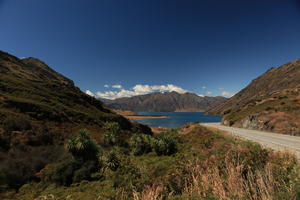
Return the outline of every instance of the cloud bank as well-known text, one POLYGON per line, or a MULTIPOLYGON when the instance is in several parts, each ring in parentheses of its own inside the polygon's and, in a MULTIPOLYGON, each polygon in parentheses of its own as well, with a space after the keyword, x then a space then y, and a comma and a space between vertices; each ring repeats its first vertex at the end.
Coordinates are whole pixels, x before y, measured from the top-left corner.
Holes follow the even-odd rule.
POLYGON ((174 91, 180 93, 184 93, 188 92, 188 91, 178 86, 172 84, 162 85, 144 85, 138 84, 133 87, 129 90, 124 89, 121 85, 115 85, 111 86, 112 88, 119 89, 118 91, 111 91, 101 92, 99 91, 94 94, 90 90, 86 90, 86 94, 96 97, 100 98, 113 99, 125 97, 129 97, 139 95, 147 94, 155 92, 170 92, 174 91))
MULTIPOLYGON (((107 85, 107 84, 103 86, 106 88, 112 88, 110 89, 112 90, 103 92, 99 91, 95 93, 91 92, 92 91, 88 90, 87 89, 85 93, 96 98, 114 99, 126 97, 130 97, 134 96, 147 94, 155 92, 170 92, 174 91, 182 94, 190 91, 183 89, 183 88, 172 84, 160 85, 152 85, 144 84, 146 85, 138 84, 136 85, 130 89, 124 89, 123 85, 118 84, 112 85, 107 85)), ((228 91, 223 88, 218 88, 219 92, 219 94, 225 97, 231 97, 235 94, 233 93, 228 91)), ((202 89, 205 90, 206 95, 212 95, 213 93, 212 91, 206 90, 207 88, 206 86, 202 86, 202 89)), ((200 94, 196 94, 199 96, 204 97, 204 95, 200 94)))

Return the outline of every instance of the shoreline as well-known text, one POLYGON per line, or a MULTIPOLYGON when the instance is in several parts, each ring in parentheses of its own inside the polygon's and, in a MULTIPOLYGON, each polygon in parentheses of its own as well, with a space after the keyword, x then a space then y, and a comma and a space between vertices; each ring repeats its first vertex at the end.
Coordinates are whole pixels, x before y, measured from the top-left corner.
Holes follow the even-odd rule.
POLYGON ((140 115, 137 113, 132 111, 124 110, 115 110, 113 111, 117 113, 118 114, 119 114, 128 119, 157 119, 155 118, 159 119, 168 118, 168 116, 164 116, 150 115, 140 115))
POLYGON ((166 116, 158 116, 144 115, 124 115, 125 118, 130 119, 158 119, 169 118, 166 116))

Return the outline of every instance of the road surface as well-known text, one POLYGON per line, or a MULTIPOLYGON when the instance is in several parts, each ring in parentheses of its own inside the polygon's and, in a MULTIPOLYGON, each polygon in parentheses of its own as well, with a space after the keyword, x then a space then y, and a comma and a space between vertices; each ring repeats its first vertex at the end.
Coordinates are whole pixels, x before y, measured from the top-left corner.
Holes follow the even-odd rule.
POLYGON ((235 136, 236 136, 249 140, 259 143, 264 146, 267 147, 271 148, 275 150, 287 150, 294 153, 300 160, 300 137, 298 136, 293 136, 275 133, 261 131, 238 128, 221 125, 220 123, 201 123, 201 125, 208 127, 215 128, 220 130, 225 131, 235 136))

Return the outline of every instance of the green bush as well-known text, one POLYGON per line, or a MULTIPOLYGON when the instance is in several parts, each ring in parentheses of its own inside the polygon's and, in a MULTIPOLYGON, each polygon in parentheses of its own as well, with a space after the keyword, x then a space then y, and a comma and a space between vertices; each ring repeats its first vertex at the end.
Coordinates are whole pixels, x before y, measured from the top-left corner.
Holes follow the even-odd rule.
POLYGON ((83 180, 89 180, 93 179, 91 177, 92 173, 96 172, 99 168, 98 163, 95 161, 87 161, 78 169, 74 172, 73 179, 73 183, 79 182, 83 180))
POLYGON ((133 155, 138 156, 154 151, 158 156, 165 155, 171 155, 177 152, 177 147, 178 139, 175 134, 173 134, 174 131, 170 133, 163 133, 152 136, 148 135, 141 134, 132 136, 130 140, 130 145, 133 155))
POLYGON ((152 141, 152 147, 154 151, 155 151, 158 156, 163 155, 171 155, 177 152, 177 140, 172 135, 163 133, 161 134, 155 135, 152 141))
POLYGON ((105 131, 103 137, 105 144, 110 145, 115 145, 120 144, 121 140, 120 141, 121 130, 120 125, 116 122, 105 122, 103 128, 104 126, 105 131))
POLYGON ((96 172, 100 169, 100 166, 98 162, 90 160, 83 163, 78 162, 72 159, 68 159, 59 163, 55 164, 54 169, 50 170, 50 171, 47 175, 49 181, 57 184, 58 185, 68 186, 72 184, 72 183, 76 183, 81 181, 84 180, 92 180, 92 174, 96 172))
POLYGON ((133 188, 131 187, 141 187, 140 182, 142 175, 139 169, 133 165, 129 163, 125 164, 127 165, 123 165, 117 170, 109 177, 112 181, 113 185, 114 188, 118 187, 127 188, 125 189, 129 191, 133 188))
POLYGON ((151 146, 153 138, 154 137, 152 137, 148 135, 141 134, 139 135, 135 135, 131 137, 130 141, 130 145, 133 155, 137 156, 142 155, 146 153, 151 152, 151 146))
POLYGON ((229 109, 225 111, 224 110, 223 115, 229 114, 231 111, 231 109, 229 109))
POLYGON ((76 160, 80 162, 84 162, 90 160, 97 160, 100 152, 100 148, 96 143, 94 140, 89 137, 89 133, 85 130, 80 130, 78 135, 73 137, 67 141, 66 145, 65 145, 67 150, 71 153, 76 160))
POLYGON ((97 171, 102 167, 98 161, 98 157, 102 152, 100 148, 93 139, 90 138, 89 133, 85 130, 80 130, 78 135, 75 136, 68 140, 65 146, 69 153, 72 155, 74 159, 70 159, 59 163, 55 166, 54 170, 48 175, 51 182, 61 185, 67 186, 73 183, 79 182, 83 180, 90 180, 93 173, 97 171))
POLYGON ((75 162, 71 160, 67 160, 57 164, 54 169, 52 173, 51 171, 49 175, 49 180, 59 185, 68 186, 73 182, 73 178, 75 171, 79 168, 78 163, 75 162))
POLYGON ((113 170, 111 171, 115 171, 120 167, 121 163, 120 159, 119 159, 115 150, 113 150, 107 154, 106 158, 105 163, 108 169, 113 170))

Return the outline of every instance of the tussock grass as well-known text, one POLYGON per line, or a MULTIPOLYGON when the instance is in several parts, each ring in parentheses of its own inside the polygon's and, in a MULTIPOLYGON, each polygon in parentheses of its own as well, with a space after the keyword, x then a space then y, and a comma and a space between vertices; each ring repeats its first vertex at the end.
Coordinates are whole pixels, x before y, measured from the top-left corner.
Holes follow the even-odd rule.
POLYGON ((272 199, 281 200, 296 200, 300 193, 300 179, 299 164, 294 155, 289 152, 277 152, 263 148, 259 145, 254 143, 233 138, 224 134, 214 132, 198 125, 193 124, 194 128, 189 129, 189 132, 183 135, 178 135, 178 152, 170 156, 167 155, 157 156, 155 152, 151 152, 139 156, 123 153, 119 150, 114 152, 119 160, 120 167, 116 171, 109 170, 105 171, 99 180, 93 181, 83 181, 72 185, 68 187, 63 187, 50 185, 32 184, 22 187, 16 197, 21 197, 21 199, 32 199, 36 198, 45 199, 108 199, 125 200, 129 199, 138 200, 196 200, 200 199, 221 200, 239 200, 243 199, 256 200, 268 200, 272 199))

